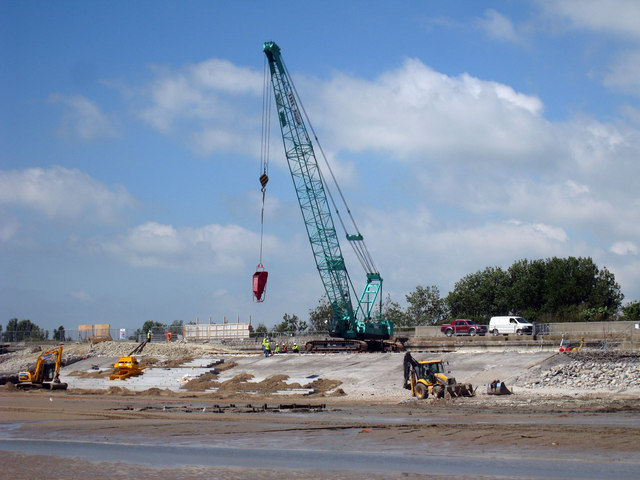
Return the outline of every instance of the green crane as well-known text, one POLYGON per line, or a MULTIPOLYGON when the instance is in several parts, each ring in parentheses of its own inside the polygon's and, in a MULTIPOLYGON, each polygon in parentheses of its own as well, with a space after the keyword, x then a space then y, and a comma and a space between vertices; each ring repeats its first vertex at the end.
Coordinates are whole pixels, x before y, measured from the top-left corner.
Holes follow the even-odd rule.
POLYGON ((281 56, 279 47, 273 42, 265 42, 263 49, 267 57, 280 127, 286 156, 317 268, 333 311, 333 316, 329 325, 329 336, 341 338, 344 342, 327 342, 317 341, 311 345, 307 344, 307 350, 398 349, 396 342, 386 342, 393 334, 393 322, 371 317, 378 298, 381 312, 382 278, 373 263, 364 243, 362 235, 358 232, 346 236, 366 270, 366 284, 354 309, 350 292, 351 283, 342 253, 328 201, 324 178, 318 164, 313 145, 308 133, 300 103, 281 56))

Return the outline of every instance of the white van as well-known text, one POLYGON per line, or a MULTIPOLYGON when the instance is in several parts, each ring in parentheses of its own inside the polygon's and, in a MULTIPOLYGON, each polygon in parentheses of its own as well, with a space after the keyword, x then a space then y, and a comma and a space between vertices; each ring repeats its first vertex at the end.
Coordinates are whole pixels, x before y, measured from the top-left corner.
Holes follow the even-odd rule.
POLYGON ((533 324, 521 317, 515 316, 496 316, 491 318, 489 323, 488 332, 494 335, 505 334, 515 334, 520 335, 533 333, 533 324))

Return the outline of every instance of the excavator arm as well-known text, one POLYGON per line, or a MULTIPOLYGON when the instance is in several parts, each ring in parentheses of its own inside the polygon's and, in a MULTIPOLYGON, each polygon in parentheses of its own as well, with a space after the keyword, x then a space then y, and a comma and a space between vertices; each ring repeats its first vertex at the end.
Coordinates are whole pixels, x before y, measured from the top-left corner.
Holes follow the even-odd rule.
POLYGON ((61 383, 59 378, 60 370, 62 363, 62 356, 63 348, 61 344, 58 348, 49 350, 42 353, 38 358, 35 366, 32 371, 28 371, 20 372, 18 376, 18 386, 23 388, 34 387, 56 389, 67 389, 67 383, 61 383), (47 362, 51 357, 55 357, 54 363, 47 362))

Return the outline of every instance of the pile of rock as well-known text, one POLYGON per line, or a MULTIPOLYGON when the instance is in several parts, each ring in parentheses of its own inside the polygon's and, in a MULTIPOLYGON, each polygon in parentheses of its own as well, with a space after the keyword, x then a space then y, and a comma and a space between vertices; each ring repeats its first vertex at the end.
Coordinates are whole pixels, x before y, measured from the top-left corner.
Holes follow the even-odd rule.
POLYGON ((550 387, 595 390, 606 388, 618 391, 633 389, 640 389, 640 354, 636 353, 612 352, 583 352, 560 353, 548 362, 541 365, 535 375, 531 375, 519 382, 521 386, 529 388, 543 388, 550 387))

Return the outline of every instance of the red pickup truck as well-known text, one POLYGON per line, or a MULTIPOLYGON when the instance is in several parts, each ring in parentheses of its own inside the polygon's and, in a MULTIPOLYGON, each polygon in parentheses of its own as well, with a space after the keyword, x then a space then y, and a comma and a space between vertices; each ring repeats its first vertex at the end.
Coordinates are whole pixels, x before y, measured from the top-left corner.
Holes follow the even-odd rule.
POLYGON ((474 336, 476 335, 485 335, 487 332, 487 327, 484 325, 480 325, 471 320, 463 319, 455 319, 457 320, 452 320, 450 324, 445 324, 441 326, 441 332, 450 337, 457 334, 474 336))

